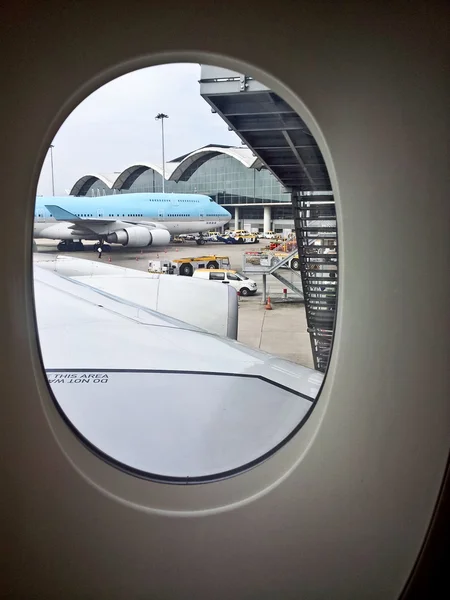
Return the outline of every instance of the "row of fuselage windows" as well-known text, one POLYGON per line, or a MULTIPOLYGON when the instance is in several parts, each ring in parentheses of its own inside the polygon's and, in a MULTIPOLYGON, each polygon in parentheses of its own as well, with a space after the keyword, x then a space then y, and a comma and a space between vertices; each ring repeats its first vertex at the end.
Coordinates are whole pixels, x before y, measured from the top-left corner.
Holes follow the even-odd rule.
MULTIPOLYGON (((112 214, 107 215, 111 217, 117 216, 118 217, 122 216, 123 217, 143 217, 143 214, 121 214, 123 215, 118 214, 116 215, 112 214)), ((167 217, 188 217, 192 215, 186 214, 168 214, 167 217)), ((159 215, 159 217, 164 217, 164 215, 159 215)), ((84 215, 79 215, 82 216, 84 215)))
MULTIPOLYGON (((164 202, 168 203, 172 201, 169 199, 149 199, 150 202, 164 202)), ((200 202, 199 200, 194 200, 180 199, 176 201, 179 202, 197 203, 201 203, 200 202)))
MULTIPOLYGON (((109 217, 143 217, 143 214, 138 214, 134 213, 136 214, 108 214, 109 217)), ((166 216, 169 217, 188 217, 192 215, 186 214, 170 214, 166 216)), ((80 217, 94 217, 94 215, 92 214, 75 214, 75 216, 80 217)), ((103 217, 99 214, 97 218, 101 218, 103 217)), ((215 215, 211 214, 213 215, 206 215, 209 216, 217 216, 219 215, 215 215)), ((50 214, 50 217, 52 217, 52 214, 50 214)), ((162 216, 164 215, 159 215, 162 216)))

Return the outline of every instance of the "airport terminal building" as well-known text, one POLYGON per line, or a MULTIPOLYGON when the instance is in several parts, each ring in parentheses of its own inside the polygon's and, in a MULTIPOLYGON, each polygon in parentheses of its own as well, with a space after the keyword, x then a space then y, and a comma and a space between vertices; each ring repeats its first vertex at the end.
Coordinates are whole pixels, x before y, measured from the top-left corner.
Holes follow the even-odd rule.
MULTIPOLYGON (((277 179, 248 148, 217 145, 208 145, 176 158, 166 163, 165 180, 165 192, 190 193, 206 194, 223 206, 233 215, 232 227, 236 229, 245 229, 262 232, 272 230, 283 233, 294 229, 291 198, 288 192, 277 179)), ((120 172, 87 174, 76 181, 69 192, 72 196, 97 196, 117 193, 162 192, 162 167, 147 163, 138 163, 130 166, 120 172)))

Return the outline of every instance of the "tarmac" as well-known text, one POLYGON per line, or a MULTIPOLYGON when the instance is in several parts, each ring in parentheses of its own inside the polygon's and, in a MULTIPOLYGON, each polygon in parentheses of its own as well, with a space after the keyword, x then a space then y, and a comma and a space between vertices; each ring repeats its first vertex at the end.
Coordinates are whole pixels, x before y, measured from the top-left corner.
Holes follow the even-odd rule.
MULTIPOLYGON (((238 340, 246 345, 312 368, 313 364, 310 339, 307 329, 304 304, 289 290, 283 292, 283 284, 270 275, 267 279, 268 294, 271 298, 273 310, 266 310, 263 300, 261 275, 247 275, 259 285, 257 295, 239 299, 239 317, 238 340)), ((243 252, 262 250, 266 244, 262 239, 259 244, 243 246, 209 243, 199 247, 194 241, 181 244, 170 244, 166 247, 150 249, 124 248, 120 246, 111 246, 111 252, 103 253, 102 259, 116 265, 134 269, 147 271, 149 260, 168 259, 215 254, 229 257, 232 269, 243 271, 243 252)), ((54 240, 36 240, 38 252, 59 254, 54 240)), ((73 252, 68 255, 91 260, 99 260, 96 252, 92 251, 92 244, 86 243, 84 252, 73 252)), ((294 276, 288 270, 284 270, 283 275, 289 277, 294 276)))

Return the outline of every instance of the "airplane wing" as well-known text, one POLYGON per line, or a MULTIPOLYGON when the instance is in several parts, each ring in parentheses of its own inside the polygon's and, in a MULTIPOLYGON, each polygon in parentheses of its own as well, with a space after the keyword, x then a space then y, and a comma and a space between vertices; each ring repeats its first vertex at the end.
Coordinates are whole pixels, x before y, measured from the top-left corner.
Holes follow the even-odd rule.
POLYGON ((82 227, 88 229, 93 225, 99 224, 102 225, 111 223, 111 220, 106 219, 102 218, 88 217, 80 217, 56 205, 45 205, 45 206, 52 216, 58 221, 70 222, 76 224, 77 228, 82 227))
POLYGON ((43 269, 50 270, 61 275, 79 280, 96 289, 106 292, 124 300, 140 304, 142 306, 201 328, 212 333, 236 339, 238 330, 238 298, 235 290, 229 286, 211 285, 209 281, 195 278, 149 273, 106 263, 102 261, 94 261, 63 255, 58 256, 35 253, 32 260, 43 269))
POLYGON ((137 475, 172 482, 192 483, 225 476, 247 468, 286 442, 299 426, 310 410, 322 384, 323 374, 204 331, 41 268, 35 264, 34 275, 37 322, 44 367, 58 407, 87 446, 105 456, 118 468, 126 468, 137 475))
POLYGON ((50 205, 44 205, 52 216, 58 221, 68 222, 73 224, 71 229, 81 234, 88 233, 98 235, 106 235, 128 226, 142 226, 151 229, 157 228, 166 229, 156 222, 141 222, 137 223, 124 220, 116 220, 94 217, 80 217, 68 211, 57 205, 50 205))

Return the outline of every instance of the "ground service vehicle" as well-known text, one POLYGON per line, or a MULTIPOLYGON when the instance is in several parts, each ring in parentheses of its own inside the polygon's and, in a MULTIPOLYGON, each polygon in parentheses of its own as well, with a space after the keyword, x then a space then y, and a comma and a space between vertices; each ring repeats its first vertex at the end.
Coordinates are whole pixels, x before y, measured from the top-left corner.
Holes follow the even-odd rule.
POLYGON ((209 231, 204 234, 203 235, 204 238, 211 241, 217 241, 218 236, 222 235, 221 232, 217 231, 209 231))
POLYGON ((218 236, 218 240, 223 242, 227 244, 254 244, 259 242, 258 236, 254 234, 250 234, 242 234, 225 236, 218 236))
POLYGON ((233 287, 243 296, 254 295, 257 291, 257 284, 251 279, 241 273, 233 270, 223 269, 197 269, 192 276, 211 281, 221 282, 225 284, 229 284, 233 287))
MULTIPOLYGON (((296 271, 300 271, 300 260, 297 252, 284 266, 296 271)), ((336 256, 336 252, 332 250, 334 249, 325 248, 322 254, 329 254, 332 261, 334 260, 333 255, 336 256)), ((274 255, 275 256, 282 259, 282 258, 286 257, 288 253, 284 252, 275 252, 274 255)), ((326 267, 329 270, 333 271, 337 269, 337 265, 331 264, 326 267)), ((325 268, 322 266, 317 266, 317 270, 322 270, 325 268)), ((315 259, 311 258, 311 263, 314 263, 315 259)), ((337 263, 337 256, 335 260, 337 263)))
POLYGON ((235 236, 233 237, 249 235, 250 233, 249 231, 245 230, 237 230, 230 232, 230 235, 235 236))
POLYGON ((206 255, 208 256, 196 257, 189 257, 165 261, 157 260, 153 260, 149 261, 148 272, 154 272, 174 274, 185 276, 192 276, 197 269, 216 269, 229 267, 230 263, 228 256, 206 255))

